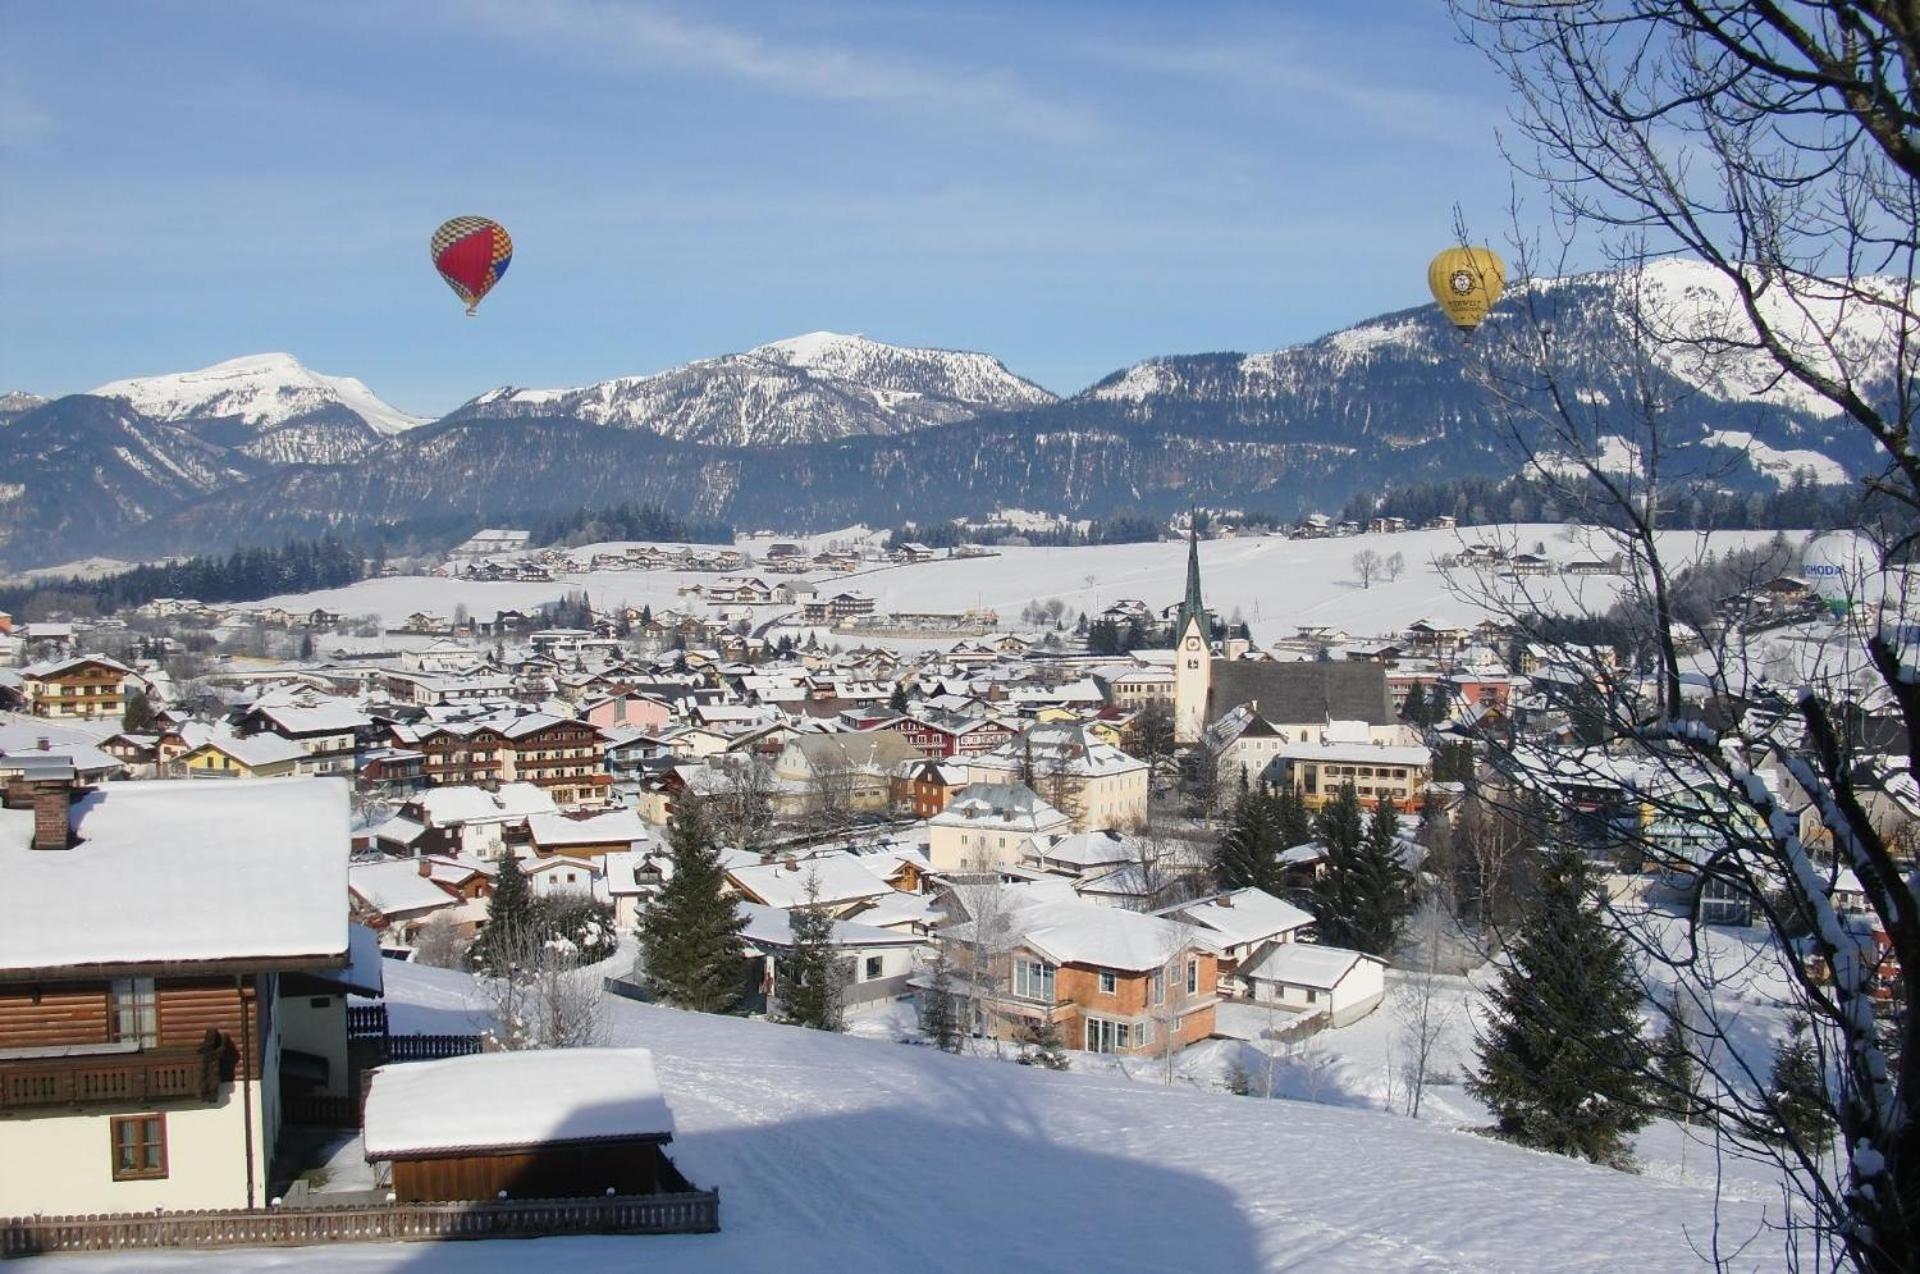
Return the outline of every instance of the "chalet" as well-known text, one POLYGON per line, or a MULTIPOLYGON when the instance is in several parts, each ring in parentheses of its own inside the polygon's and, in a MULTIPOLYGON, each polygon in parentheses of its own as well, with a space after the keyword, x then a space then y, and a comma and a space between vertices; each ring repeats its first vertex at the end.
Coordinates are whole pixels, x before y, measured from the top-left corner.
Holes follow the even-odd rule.
POLYGON ((344 1003, 337 994, 308 994, 318 983, 344 980, 353 961, 345 899, 349 801, 343 784, 303 779, 211 787, 161 781, 114 783, 88 793, 62 777, 9 785, 0 823, 0 1090, 0 1196, 8 1213, 80 1214, 263 1206, 290 1091, 304 1078, 330 1092, 348 1094, 350 1077, 330 1062, 345 1055, 344 1003), (76 899, 98 923, 76 923, 76 899))
POLYGON ((1093 1052, 1140 1055, 1193 1044, 1213 1034, 1217 991, 1217 953, 1204 936, 1159 917, 1067 899, 1039 901, 1015 908, 1005 918, 1005 955, 976 970, 971 919, 940 933, 959 983, 970 983, 983 991, 979 1030, 996 1038, 1019 1039, 1043 1022, 1051 1022, 1071 1047, 1093 1052))
POLYGON ((605 770, 601 754, 602 734, 594 725, 574 719, 534 713, 517 716, 503 714, 464 722, 438 724, 420 729, 417 746, 425 756, 424 775, 434 786, 526 782, 546 790, 558 806, 605 805, 613 779, 605 770))
POLYGON ((435 868, 436 859, 394 859, 352 864, 348 870, 348 901, 353 919, 378 934, 382 950, 403 954, 411 949, 428 922, 445 913, 464 935, 471 936, 487 917, 485 898, 491 895, 491 880, 467 893, 463 888, 477 871, 459 872, 435 868))
POLYGON ((661 1149, 673 1139, 673 1122, 647 1049, 579 1048, 489 1053, 384 1066, 372 1073, 364 1107, 364 1150, 369 1162, 387 1165, 391 1191, 397 1202, 475 1202, 506 1198, 582 1198, 610 1195, 625 1197, 684 1192, 688 1186, 661 1149))
POLYGON ((891 560, 905 564, 920 563, 934 560, 937 554, 930 546, 917 542, 909 542, 900 545, 889 554, 891 560))
POLYGON ((169 763, 166 770, 175 777, 264 779, 290 777, 306 772, 301 765, 308 757, 300 745, 275 735, 257 735, 249 738, 217 737, 206 739, 169 763))
POLYGON ((337 700, 313 706, 290 706, 272 705, 255 707, 242 716, 238 725, 243 735, 270 734, 298 745, 306 757, 300 772, 321 775, 352 774, 357 740, 363 731, 371 732, 372 718, 348 702, 337 700))
POLYGON ((120 718, 124 712, 123 684, 133 671, 117 661, 103 656, 79 656, 46 660, 31 664, 21 669, 22 691, 29 714, 50 718, 120 718))
POLYGON ((1507 559, 1507 570, 1514 576, 1531 576, 1549 574, 1553 569, 1553 563, 1545 557, 1529 553, 1518 553, 1507 559))
POLYGON ((548 791, 530 783, 506 783, 493 790, 469 786, 440 786, 423 791, 401 806, 397 814, 372 829, 375 846, 384 852, 397 855, 454 854, 485 860, 496 859, 503 853, 510 833, 517 839, 531 816, 556 813, 556 804, 548 791))
POLYGON ((1016 732, 1012 726, 994 719, 925 712, 892 718, 885 727, 902 735, 927 759, 941 759, 972 756, 991 752, 1007 744, 1015 738, 1016 732))

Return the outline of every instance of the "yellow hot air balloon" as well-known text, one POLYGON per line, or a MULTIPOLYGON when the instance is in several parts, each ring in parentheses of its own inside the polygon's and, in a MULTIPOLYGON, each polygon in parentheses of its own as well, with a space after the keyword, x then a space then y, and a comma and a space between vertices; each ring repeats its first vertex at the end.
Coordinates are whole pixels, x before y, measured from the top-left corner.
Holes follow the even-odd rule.
POLYGON ((1464 333, 1470 334, 1484 319, 1501 294, 1504 286, 1505 265, 1490 247, 1451 247, 1437 254, 1429 264, 1428 277, 1430 289, 1442 312, 1464 333))

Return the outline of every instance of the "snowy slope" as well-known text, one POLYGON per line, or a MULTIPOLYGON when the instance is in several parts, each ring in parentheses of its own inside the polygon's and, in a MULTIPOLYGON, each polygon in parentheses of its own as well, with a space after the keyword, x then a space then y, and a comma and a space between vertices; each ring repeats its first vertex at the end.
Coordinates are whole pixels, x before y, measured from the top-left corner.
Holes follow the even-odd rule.
POLYGON ((0 424, 4 424, 12 419, 46 404, 49 400, 43 396, 24 391, 8 391, 0 394, 0 424))
POLYGON ((642 429, 673 439, 711 445, 786 445, 863 435, 903 433, 919 427, 965 419, 983 412, 1052 403, 1054 395, 1014 374, 989 355, 894 346, 859 337, 817 332, 738 353, 698 361, 648 376, 621 378, 568 390, 494 389, 465 405, 455 415, 500 416, 560 415, 621 428, 642 429))
MULTIPOLYGON (((1692 1270, 1714 1205, 1708 1191, 1639 1178, 1381 1114, 1284 1101, 1265 1102, 1098 1075, 1060 1074, 898 1045, 663 1009, 608 999, 608 1044, 649 1047, 676 1123, 675 1161, 696 1183, 721 1189, 723 1230, 715 1235, 61 1257, 61 1269, 240 1271, 594 1271, 631 1267, 657 1271, 943 1271, 1096 1269, 1102 1271, 1425 1271, 1692 1270)), ((396 964, 386 971, 390 1002, 423 1000, 435 1021, 467 995, 460 974, 396 964)), ((1746 1235, 1761 1218, 1756 1204, 1726 1204, 1722 1223, 1746 1235)), ((1746 1251, 1743 1268, 1776 1268, 1771 1251, 1746 1251)))
POLYGON ((402 412, 378 398, 365 384, 355 378, 327 376, 308 369, 287 353, 267 353, 236 358, 193 371, 114 381, 90 391, 93 395, 122 399, 147 416, 170 422, 208 419, 233 420, 261 432, 331 409, 343 409, 362 420, 377 434, 391 436, 427 423, 427 419, 402 412))

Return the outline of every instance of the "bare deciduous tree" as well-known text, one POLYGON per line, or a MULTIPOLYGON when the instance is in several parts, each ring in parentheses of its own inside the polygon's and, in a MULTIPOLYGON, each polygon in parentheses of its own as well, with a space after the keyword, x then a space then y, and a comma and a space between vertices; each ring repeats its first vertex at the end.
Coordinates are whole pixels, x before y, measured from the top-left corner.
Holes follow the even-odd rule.
POLYGON ((1607 741, 1607 755, 1534 757, 1495 747, 1501 764, 1553 794, 1568 829, 1577 827, 1568 793, 1630 762, 1642 819, 1631 836, 1637 857, 1701 883, 1679 937, 1618 896, 1613 913, 1664 981, 1682 988, 1696 1015, 1686 1025, 1705 1079, 1696 1104, 1720 1135, 1780 1162, 1799 1194, 1787 1237, 1790 1257, 1873 1270, 1910 1270, 1920 1246, 1920 1048, 1915 1040, 1920 901, 1870 807, 1889 784, 1888 767, 1859 752, 1852 727, 1864 668, 1902 727, 1901 782, 1920 781, 1920 681, 1911 649, 1879 614, 1900 614, 1905 597, 1865 597, 1815 669, 1802 672, 1768 709, 1701 719, 1682 693, 1690 676, 1727 702, 1754 689, 1756 656, 1741 628, 1693 624, 1673 586, 1682 566, 1658 531, 1674 494, 1716 475, 1674 456, 1685 375, 1798 395, 1853 429, 1875 452, 1857 523, 1880 528, 1882 563, 1909 561, 1920 504, 1920 339, 1913 271, 1920 252, 1920 30, 1910 4, 1868 0, 1804 4, 1723 0, 1452 0, 1463 31, 1509 78, 1523 150, 1514 162, 1550 194, 1561 262, 1572 244, 1597 238, 1618 266, 1610 307, 1619 328, 1600 348, 1572 349, 1558 338, 1548 290, 1527 286, 1543 255, 1521 234, 1516 313, 1474 348, 1469 371, 1499 406, 1528 475, 1562 482, 1555 504, 1614 531, 1644 642, 1644 677, 1619 671, 1524 619, 1542 612, 1520 587, 1505 588, 1502 610, 1573 669, 1591 673, 1583 701, 1571 704, 1607 741), (1816 1095, 1840 1131, 1840 1155, 1793 1132, 1766 1077, 1739 1047, 1702 958, 1701 910, 1708 893, 1746 905, 1769 935, 1793 1011, 1807 1015, 1830 1082, 1816 1095), (1676 299, 1649 286, 1648 262, 1677 252, 1702 261, 1713 284, 1676 299), (1848 916, 1834 898, 1841 875, 1858 884, 1864 915, 1848 916))
POLYGON ((1372 582, 1382 576, 1384 564, 1380 554, 1375 550, 1370 548, 1361 550, 1354 555, 1351 561, 1353 573, 1363 589, 1370 588, 1372 582))

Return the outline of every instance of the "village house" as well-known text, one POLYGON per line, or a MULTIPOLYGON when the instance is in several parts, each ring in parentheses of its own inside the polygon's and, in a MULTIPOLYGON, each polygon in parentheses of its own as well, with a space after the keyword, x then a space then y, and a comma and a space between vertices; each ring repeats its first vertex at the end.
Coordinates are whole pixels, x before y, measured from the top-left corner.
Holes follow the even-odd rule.
POLYGON ((346 897, 348 806, 346 785, 305 779, 243 785, 125 782, 82 792, 67 775, 10 784, 0 824, 0 1070, 0 1195, 9 1214, 85 1214, 263 1206, 294 1075, 344 1094, 347 1077, 329 1063, 345 1055, 345 1015, 338 996, 294 993, 298 979, 343 979, 351 963, 346 897), (103 923, 75 923, 75 898, 103 923))
POLYGON ((1015 1040, 1025 1037, 1041 1022, 1052 1022, 1069 1048, 1126 1055, 1154 1054, 1170 1045, 1179 1049, 1213 1034, 1217 1001, 1217 953, 1199 931, 1158 917, 1065 898, 1015 905, 1004 918, 1004 934, 983 966, 976 969, 975 917, 938 933, 960 985, 977 986, 980 995, 975 1031, 997 1038, 1015 1040))
POLYGON ((969 783, 967 768, 961 764, 928 759, 920 759, 903 763, 895 768, 890 780, 890 803, 895 813, 927 820, 944 810, 954 794, 969 783))
POLYGON ((133 670, 117 661, 103 656, 90 655, 52 659, 27 665, 21 669, 22 692, 29 714, 49 718, 118 719, 125 711, 123 684, 133 670))
POLYGON ((973 783, 954 794, 944 810, 928 821, 928 856, 933 871, 945 874, 1019 863, 1030 839, 1067 830, 1072 821, 1022 784, 973 783))
POLYGON ((371 730, 371 718, 349 702, 337 700, 310 706, 266 705, 254 707, 241 716, 238 725, 242 735, 269 734, 295 743, 305 755, 300 771, 316 775, 351 775, 354 771, 356 745, 361 732, 371 730))
POLYGON ((309 756, 299 744, 269 733, 246 738, 223 736, 206 738, 169 763, 166 771, 175 777, 264 779, 291 777, 305 772, 303 765, 309 756))
POLYGON ((1315 918, 1303 909, 1256 888, 1247 887, 1168 907, 1159 914, 1201 928, 1219 951, 1220 967, 1219 984, 1224 993, 1246 995, 1250 990, 1240 972, 1273 945, 1313 940, 1315 933, 1315 918))
POLYGON ((859 856, 847 853, 825 853, 806 858, 791 856, 734 866, 726 871, 727 885, 748 902, 783 909, 812 906, 841 919, 852 917, 894 891, 892 886, 859 856))
POLYGON ((555 814, 557 807, 550 793, 531 783, 507 783, 491 790, 473 786, 446 786, 421 791, 399 808, 397 813, 371 830, 374 847, 390 855, 450 854, 483 860, 497 859, 505 852, 509 837, 520 838, 530 816, 555 814))
POLYGON ((1149 777, 1147 764, 1098 739, 1085 725, 1073 724, 1036 724, 995 751, 966 761, 973 783, 1009 783, 1029 781, 1051 806, 1068 816, 1076 831, 1131 826, 1146 819, 1149 777))
POLYGON ((1298 942, 1271 945, 1251 963, 1241 966, 1237 975, 1255 1003, 1300 1012, 1321 1012, 1330 1027, 1343 1027, 1373 1011, 1384 998, 1385 961, 1357 951, 1298 942))
MULTIPOLYGON (((910 980, 916 969, 916 954, 926 945, 922 936, 879 927, 859 921, 834 920, 826 942, 846 973, 841 993, 843 1005, 854 1006, 903 997, 911 993, 910 980)), ((742 902, 736 906, 748 922, 740 935, 749 952, 749 994, 746 1001, 750 1011, 778 1011, 777 991, 780 960, 789 956, 795 947, 792 910, 742 902)))
POLYGON ((1362 742, 1289 743, 1282 748, 1272 767, 1260 775, 1265 782, 1289 784, 1310 810, 1318 810, 1328 802, 1343 785, 1352 784, 1363 806, 1370 808, 1381 799, 1391 801, 1402 813, 1418 813, 1431 772, 1432 754, 1427 747, 1416 745, 1389 746, 1362 742))
POLYGON ((600 730, 586 722, 539 713, 514 716, 503 714, 469 721, 442 723, 419 729, 417 745, 424 756, 424 775, 432 786, 529 782, 546 790, 558 806, 569 807, 606 803, 613 778, 604 769, 600 730))

